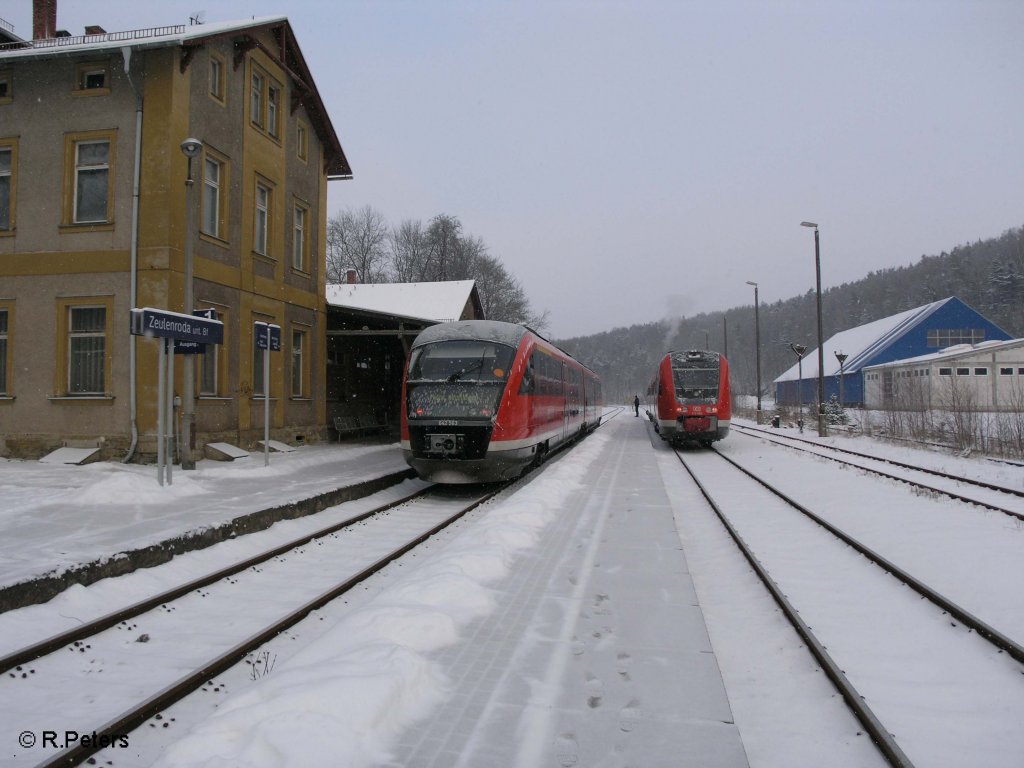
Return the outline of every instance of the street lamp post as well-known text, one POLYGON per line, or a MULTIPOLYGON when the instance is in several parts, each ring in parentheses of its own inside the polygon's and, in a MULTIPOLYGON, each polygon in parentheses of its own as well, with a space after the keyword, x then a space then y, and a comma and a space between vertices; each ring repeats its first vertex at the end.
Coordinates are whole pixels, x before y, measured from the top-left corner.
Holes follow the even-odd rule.
POLYGON ((747 284, 754 287, 755 309, 755 344, 757 401, 756 424, 762 424, 762 397, 761 374, 760 343, 758 282, 746 281, 747 284))
POLYGON ((840 407, 844 407, 844 396, 843 392, 844 382, 844 365, 845 361, 848 357, 848 354, 840 352, 834 352, 840 366, 839 387, 839 401, 840 407))
POLYGON ((817 322, 817 337, 818 379, 817 388, 818 410, 818 435, 823 438, 827 433, 825 416, 823 359, 821 288, 820 252, 818 224, 805 221, 800 226, 814 228, 816 284, 817 322))
POLYGON ((804 345, 791 343, 789 346, 798 359, 798 398, 799 406, 798 429, 801 434, 803 431, 803 411, 802 358, 807 349, 804 345))
MULTIPOLYGON (((202 142, 194 138, 188 138, 181 143, 180 147, 188 162, 188 170, 186 182, 185 240, 184 247, 184 314, 191 314, 194 308, 193 283, 193 249, 195 208, 194 201, 194 185, 192 175, 192 160, 200 155, 203 146, 202 142)), ((180 451, 182 470, 195 470, 194 450, 195 430, 195 379, 194 354, 186 354, 183 363, 183 382, 182 445, 180 451)))

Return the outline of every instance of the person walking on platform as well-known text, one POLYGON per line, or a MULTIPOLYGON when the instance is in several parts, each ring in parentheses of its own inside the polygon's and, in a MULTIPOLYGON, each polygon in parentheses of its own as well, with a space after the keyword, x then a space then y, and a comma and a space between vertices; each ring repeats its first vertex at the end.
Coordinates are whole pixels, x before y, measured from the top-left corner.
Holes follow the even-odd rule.
POLYGON ((635 411, 635 417, 639 417, 639 411, 640 401, 638 395, 635 395, 633 403, 635 411))

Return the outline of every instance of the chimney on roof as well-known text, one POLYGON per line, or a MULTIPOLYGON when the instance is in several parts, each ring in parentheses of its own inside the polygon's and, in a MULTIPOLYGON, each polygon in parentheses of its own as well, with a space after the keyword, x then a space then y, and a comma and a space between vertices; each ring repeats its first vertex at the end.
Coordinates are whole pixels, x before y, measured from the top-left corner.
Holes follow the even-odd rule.
POLYGON ((57 6, 57 0, 33 0, 33 39, 45 39, 54 37, 56 32, 57 6))
POLYGON ((358 284, 359 282, 357 274, 357 271, 353 269, 349 269, 346 273, 346 284, 358 284))

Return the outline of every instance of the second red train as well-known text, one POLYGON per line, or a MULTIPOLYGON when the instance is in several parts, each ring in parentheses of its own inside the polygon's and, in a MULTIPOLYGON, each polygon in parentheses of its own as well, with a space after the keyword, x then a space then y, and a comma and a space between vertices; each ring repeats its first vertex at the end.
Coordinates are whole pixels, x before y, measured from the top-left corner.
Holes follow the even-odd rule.
POLYGON ((731 402, 728 361, 720 353, 704 350, 671 351, 661 359, 656 374, 647 391, 648 414, 660 436, 667 441, 678 444, 695 443, 706 447, 728 435, 731 421, 731 402))

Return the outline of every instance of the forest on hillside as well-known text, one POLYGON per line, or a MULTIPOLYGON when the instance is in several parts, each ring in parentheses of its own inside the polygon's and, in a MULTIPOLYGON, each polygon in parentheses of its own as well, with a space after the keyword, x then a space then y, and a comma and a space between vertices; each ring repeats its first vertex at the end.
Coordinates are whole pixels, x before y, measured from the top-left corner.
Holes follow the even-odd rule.
MULTIPOLYGON (((871 272, 860 280, 822 291, 823 337, 954 295, 1015 337, 1024 337, 1024 227, 1010 229, 999 237, 959 246, 935 256, 922 256, 916 264, 871 272)), ((558 340, 560 345, 602 376, 606 402, 624 402, 645 389, 659 358, 669 350, 707 347, 724 353, 730 361, 734 394, 756 394, 755 312, 752 304, 726 310, 635 325, 589 336, 558 340)), ((773 393, 773 379, 790 367, 795 359, 788 346, 791 342, 805 344, 809 350, 817 347, 815 291, 785 300, 759 304, 762 392, 773 393)))

